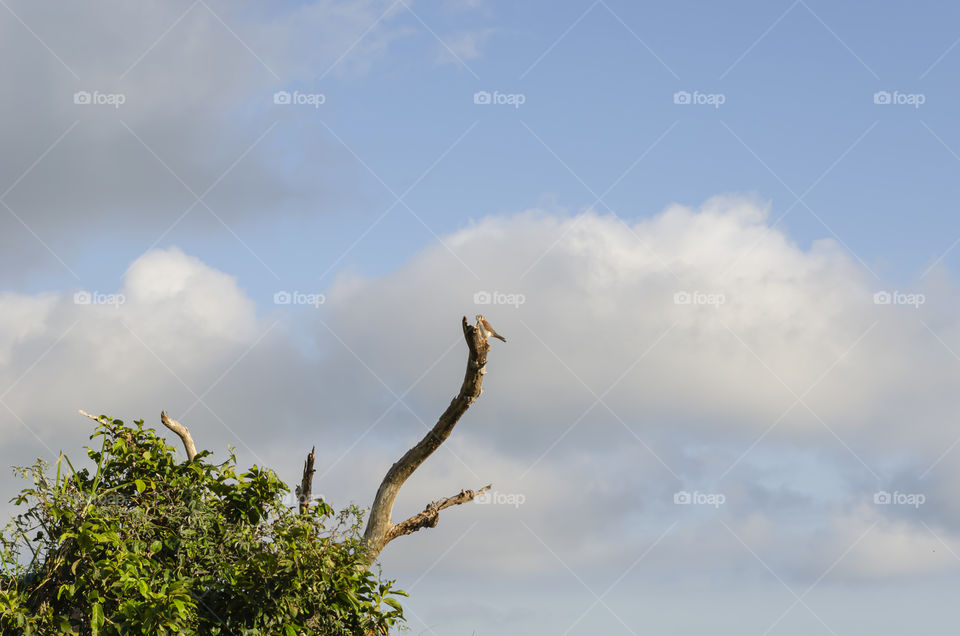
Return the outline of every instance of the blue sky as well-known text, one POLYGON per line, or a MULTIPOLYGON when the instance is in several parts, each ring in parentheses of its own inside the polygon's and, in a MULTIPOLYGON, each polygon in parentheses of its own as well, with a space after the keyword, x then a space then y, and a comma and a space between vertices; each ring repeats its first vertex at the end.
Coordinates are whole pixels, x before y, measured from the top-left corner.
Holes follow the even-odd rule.
MULTIPOLYGON (((915 7, 775 5, 768 3, 667 7, 585 3, 543 7, 525 3, 525 11, 497 5, 465 14, 424 6, 436 29, 489 32, 479 57, 462 64, 444 61, 445 48, 412 17, 402 13, 389 22, 415 29, 397 43, 396 52, 360 79, 332 71, 322 80, 297 84, 330 95, 322 113, 305 113, 277 137, 313 130, 337 149, 333 132, 397 193, 405 190, 462 136, 446 158, 412 191, 408 203, 435 233, 450 232, 487 213, 537 205, 546 198, 571 211, 595 204, 597 196, 623 177, 597 206, 631 219, 651 215, 673 202, 695 204, 718 192, 754 192, 773 203, 775 214, 791 210, 782 223, 803 244, 834 231, 857 254, 889 276, 921 272, 950 245, 950 214, 930 197, 950 198, 955 143, 950 53, 939 59, 956 40, 943 8, 925 11, 915 7), (470 98, 477 89, 523 94, 527 101, 519 108, 477 108, 470 98), (722 93, 727 99, 721 108, 678 108, 671 99, 676 90, 722 93), (871 98, 878 89, 928 95, 923 107, 877 107, 871 98), (790 207, 812 185, 807 204, 790 207)), ((400 205, 346 259, 364 270, 385 271, 407 255, 395 242, 420 247, 434 238, 400 205)), ((345 202, 341 211, 357 221, 331 239, 340 244, 378 216, 394 199, 349 153, 339 155, 366 200, 345 202)))
POLYGON ((320 446, 318 489, 337 505, 369 502, 383 473, 445 406, 462 372, 458 317, 483 311, 509 339, 495 344, 485 393, 447 443, 409 483, 397 516, 444 495, 489 483, 527 503, 446 510, 439 528, 397 541, 383 555, 384 572, 412 592, 410 625, 417 634, 697 633, 826 634, 942 631, 956 612, 937 599, 960 573, 960 507, 951 495, 960 470, 954 387, 959 379, 957 177, 960 167, 956 72, 960 64, 960 8, 934 3, 771 2, 689 3, 327 0, 269 5, 207 0, 132 6, 106 0, 81 7, 7 0, 0 13, 1 75, 11 90, 0 111, 0 385, 0 426, 11 441, 0 464, 80 446, 86 438, 76 408, 135 419, 165 408, 193 428, 200 447, 237 446, 242 462, 266 464, 295 480, 305 436, 320 446), (325 295, 321 307, 275 304, 275 293, 292 290, 325 295), (76 304, 76 290, 123 296, 117 307, 76 304), (724 495, 718 507, 675 504, 682 492, 724 495), (876 503, 880 492, 924 495, 921 507, 876 503), (122 106, 74 103, 77 92, 123 96, 122 106), (520 301, 477 304, 475 294, 496 291, 520 301), (322 105, 274 103, 278 90, 318 102, 322 105), (474 103, 482 91, 509 103, 474 103))
MULTIPOLYGON (((322 108, 290 113, 272 105, 269 94, 251 93, 240 104, 227 99, 204 107, 221 112, 233 143, 242 150, 274 122, 279 122, 263 141, 281 172, 311 157, 337 180, 331 192, 308 185, 302 198, 271 210, 270 220, 230 223, 237 235, 277 274, 310 284, 337 259, 322 264, 294 234, 333 251, 353 243, 395 200, 377 176, 399 195, 450 150, 404 199, 427 227, 399 204, 329 272, 351 267, 376 274, 388 271, 434 238, 492 212, 505 212, 549 202, 570 213, 592 205, 630 219, 653 215, 674 201, 692 206, 719 192, 753 192, 770 203, 791 236, 804 245, 833 231, 883 279, 920 274, 952 244, 949 205, 958 144, 951 106, 954 101, 951 8, 934 5, 852 4, 822 7, 805 3, 647 6, 628 3, 482 4, 472 9, 452 3, 430 3, 407 10, 397 5, 367 37, 391 30, 390 45, 360 72, 350 54, 295 77, 274 77, 268 54, 247 51, 235 40, 230 51, 234 73, 249 74, 275 87, 322 93, 328 98, 322 108), (477 89, 524 94, 522 107, 476 107, 471 98, 477 89), (722 107, 678 107, 671 98, 678 89, 725 95, 722 107), (925 95, 922 107, 875 106, 872 97, 878 89, 925 95), (459 62, 434 35, 478 38, 475 55, 459 62), (795 199, 813 185, 803 206, 795 199), (598 204, 596 198, 622 176, 598 204), (290 256, 307 252, 311 262, 290 256)), ((209 233, 171 232, 159 245, 203 240, 204 248, 247 267, 245 280, 261 279, 261 293, 275 286, 273 275, 215 220, 209 233)), ((81 277, 105 288, 117 279, 92 249, 73 262, 81 277)), ((62 126, 37 137, 37 152, 70 122, 74 111, 56 122, 62 126)), ((235 27, 254 31, 260 15, 251 14, 235 27)), ((46 281, 40 275, 22 288, 41 289, 46 281)), ((146 237, 134 249, 153 243, 146 237)))

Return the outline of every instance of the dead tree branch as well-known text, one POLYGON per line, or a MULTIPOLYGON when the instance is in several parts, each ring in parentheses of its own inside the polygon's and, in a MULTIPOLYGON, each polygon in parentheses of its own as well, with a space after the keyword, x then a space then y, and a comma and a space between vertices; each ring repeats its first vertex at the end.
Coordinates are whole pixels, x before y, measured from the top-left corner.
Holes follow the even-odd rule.
POLYGON ((439 510, 471 500, 490 486, 478 491, 462 491, 457 495, 429 504, 424 511, 399 524, 392 523, 392 512, 394 503, 401 487, 410 476, 450 435, 454 427, 465 412, 482 393, 482 383, 489 346, 483 331, 476 326, 468 324, 467 317, 462 318, 462 328, 469 352, 465 375, 460 391, 424 438, 393 464, 385 476, 378 490, 371 509, 364 536, 369 552, 368 558, 372 564, 387 543, 398 536, 411 533, 423 527, 433 527, 437 525, 439 510))
POLYGON ((315 445, 308 455, 304 463, 301 484, 297 486, 295 490, 299 503, 299 511, 301 514, 308 511, 312 497, 312 482, 315 471, 314 467, 315 453, 315 445))
POLYGON ((393 525, 388 533, 387 542, 399 536, 410 534, 424 527, 435 527, 439 519, 439 512, 443 509, 471 501, 491 489, 492 483, 478 490, 462 490, 459 494, 429 503, 423 511, 398 524, 393 525))
POLYGON ((81 409, 77 411, 82 415, 91 419, 99 423, 106 424, 107 420, 102 418, 104 416, 95 416, 88 413, 81 409))
POLYGON ((195 445, 189 430, 181 424, 167 415, 165 411, 161 411, 161 422, 169 429, 179 436, 183 444, 188 457, 188 461, 193 461, 197 453, 195 445))

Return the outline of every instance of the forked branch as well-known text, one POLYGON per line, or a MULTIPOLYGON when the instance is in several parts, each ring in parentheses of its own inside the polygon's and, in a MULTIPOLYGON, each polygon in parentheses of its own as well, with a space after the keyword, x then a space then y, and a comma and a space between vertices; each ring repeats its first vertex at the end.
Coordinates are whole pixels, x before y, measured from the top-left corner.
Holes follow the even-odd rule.
POLYGON ((393 464, 385 476, 378 490, 371 509, 364 536, 369 552, 369 561, 373 562, 388 542, 399 536, 411 533, 421 528, 437 526, 439 510, 470 501, 491 486, 475 491, 462 491, 457 495, 428 504, 424 511, 398 524, 392 522, 392 512, 394 503, 401 487, 410 476, 450 435, 454 427, 465 412, 482 393, 482 381, 486 371, 486 359, 490 346, 483 331, 476 326, 468 324, 467 317, 462 318, 462 328, 469 351, 465 375, 460 391, 424 438, 393 464))

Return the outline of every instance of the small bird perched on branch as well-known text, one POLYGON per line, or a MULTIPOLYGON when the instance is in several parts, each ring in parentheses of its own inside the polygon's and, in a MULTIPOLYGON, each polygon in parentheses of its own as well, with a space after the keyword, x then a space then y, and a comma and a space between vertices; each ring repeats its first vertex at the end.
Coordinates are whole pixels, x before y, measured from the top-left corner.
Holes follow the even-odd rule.
POLYGON ((498 339, 506 343, 506 339, 497 333, 489 322, 485 319, 483 315, 477 315, 476 318, 483 337, 486 341, 491 336, 498 339))

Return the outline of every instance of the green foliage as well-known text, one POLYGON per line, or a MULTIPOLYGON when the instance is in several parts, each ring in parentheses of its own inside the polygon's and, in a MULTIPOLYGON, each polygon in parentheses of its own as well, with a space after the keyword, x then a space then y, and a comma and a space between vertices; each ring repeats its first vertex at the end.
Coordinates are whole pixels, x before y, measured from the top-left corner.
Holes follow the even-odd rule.
POLYGON ((0 534, 0 633, 5 634, 72 634, 85 635, 180 634, 270 636, 384 634, 404 622, 401 606, 393 596, 406 594, 367 570, 360 533, 362 514, 355 506, 337 514, 322 500, 301 515, 283 504, 288 488, 272 471, 256 467, 238 475, 234 453, 222 464, 207 463, 208 452, 200 452, 193 462, 176 462, 175 450, 139 421, 132 427, 103 416, 91 439, 102 438, 100 450, 86 449, 96 468, 75 470, 66 455, 59 458, 53 477, 43 462, 16 471, 34 483, 13 500, 26 508, 0 534))

